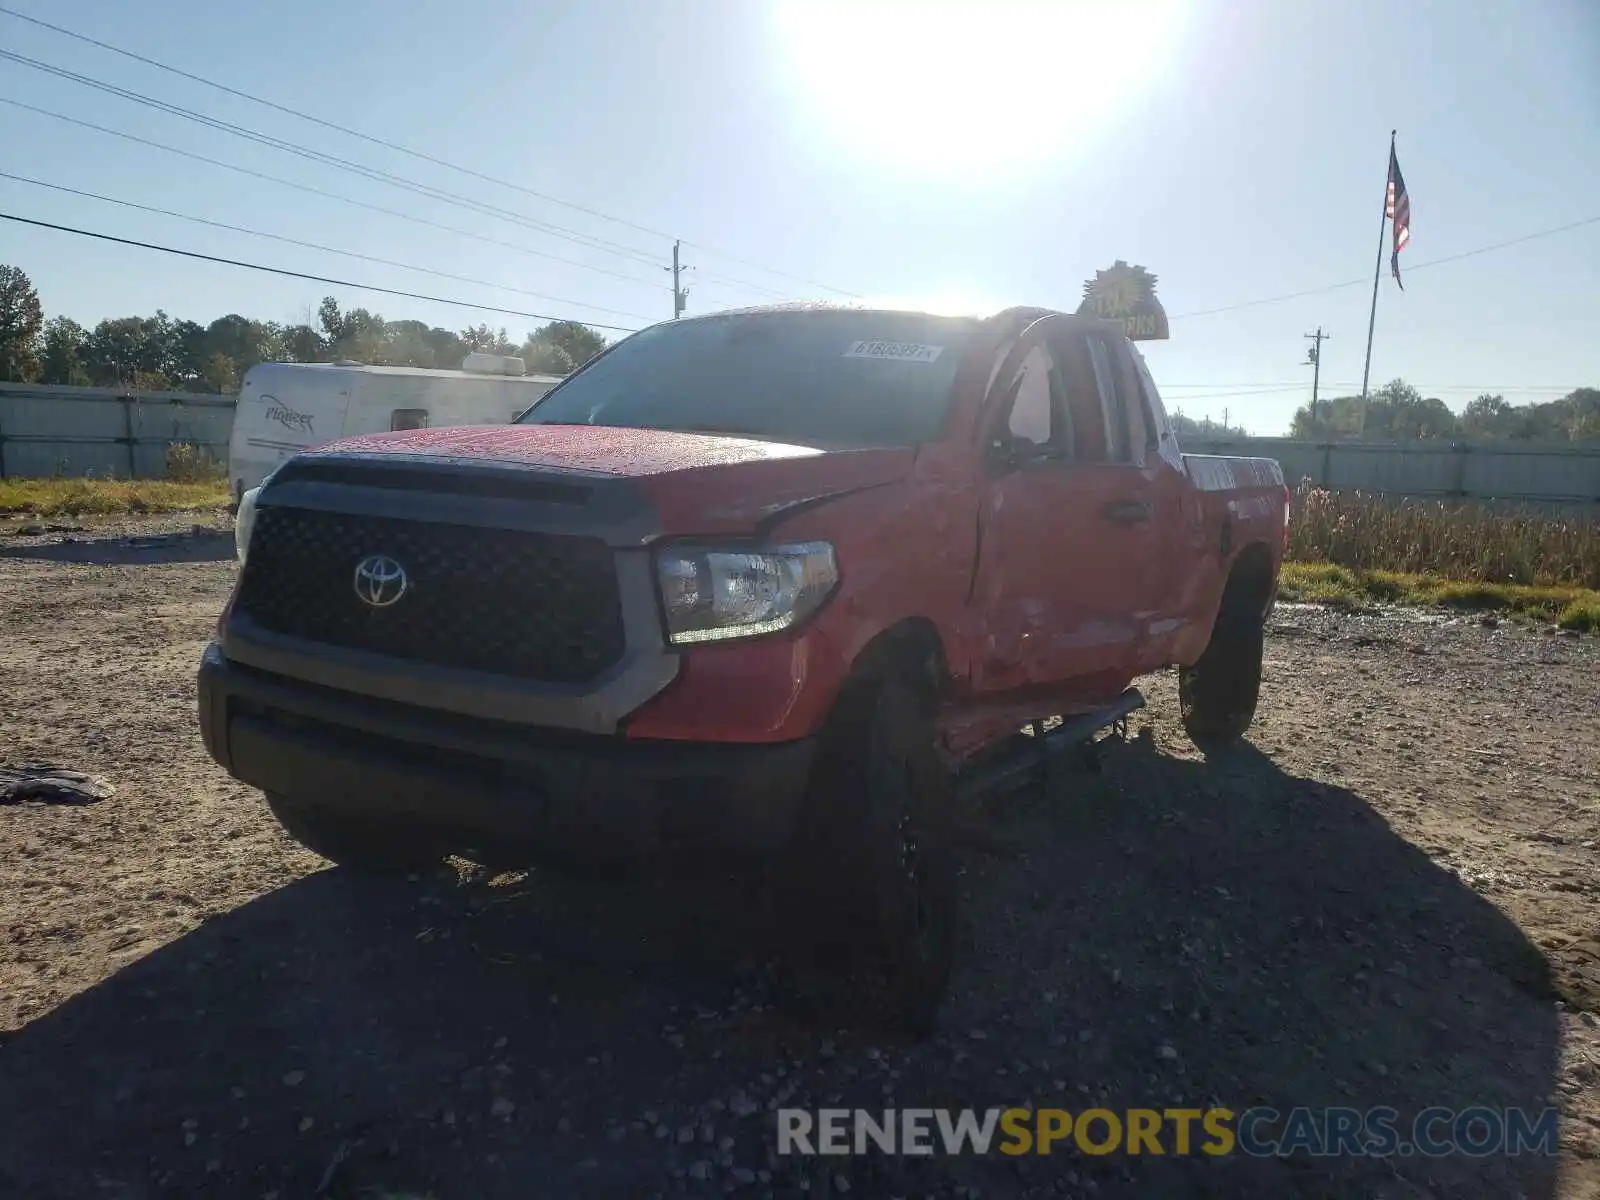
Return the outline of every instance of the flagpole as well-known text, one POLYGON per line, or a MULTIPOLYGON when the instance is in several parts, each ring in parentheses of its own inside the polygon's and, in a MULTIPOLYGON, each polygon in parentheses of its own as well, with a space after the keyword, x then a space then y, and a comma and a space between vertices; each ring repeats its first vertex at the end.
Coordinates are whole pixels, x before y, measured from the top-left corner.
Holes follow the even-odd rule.
POLYGON ((1362 432, 1364 432, 1368 397, 1368 389, 1376 307, 1383 256, 1384 238, 1388 216, 1388 189, 1395 152, 1395 142, 1396 130, 1391 130, 1391 151, 1389 161, 1386 165, 1386 179, 1384 201, 1380 209, 1380 230, 1374 274, 1374 279, 1369 317, 1369 326, 1361 395, 1362 404, 1361 417, 1362 432))

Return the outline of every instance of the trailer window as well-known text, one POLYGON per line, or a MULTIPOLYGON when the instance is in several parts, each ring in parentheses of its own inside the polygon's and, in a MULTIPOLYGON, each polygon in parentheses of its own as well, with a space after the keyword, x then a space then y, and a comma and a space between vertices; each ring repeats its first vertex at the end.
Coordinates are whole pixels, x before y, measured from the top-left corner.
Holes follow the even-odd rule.
POLYGON ((429 415, 428 410, 419 408, 395 409, 391 415, 390 431, 396 431, 427 428, 429 424, 429 415))

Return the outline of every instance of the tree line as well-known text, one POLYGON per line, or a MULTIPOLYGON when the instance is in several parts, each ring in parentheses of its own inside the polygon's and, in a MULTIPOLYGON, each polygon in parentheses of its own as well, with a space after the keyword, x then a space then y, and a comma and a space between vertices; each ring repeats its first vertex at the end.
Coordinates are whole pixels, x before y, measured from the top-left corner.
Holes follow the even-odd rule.
MULTIPOLYGON (((1399 378, 1370 393, 1365 404, 1358 395, 1319 399, 1314 410, 1308 402, 1295 412, 1288 437, 1317 441, 1392 441, 1422 439, 1578 441, 1600 439, 1600 388, 1579 388, 1559 399, 1513 406, 1502 395, 1484 394, 1472 400, 1458 416, 1439 398, 1424 398, 1418 389, 1399 378)), ((1175 410, 1170 417, 1180 439, 1234 439, 1252 436, 1244 429, 1204 418, 1198 420, 1175 410)))
POLYGON ((362 307, 344 311, 333 296, 322 299, 314 322, 288 325, 229 314, 205 324, 172 318, 165 312, 103 320, 87 329, 64 315, 46 319, 35 288, 22 270, 0 263, 0 381, 218 393, 236 392, 246 370, 263 361, 315 363, 349 360, 375 365, 457 369, 470 351, 521 356, 530 373, 565 375, 606 347, 605 337, 581 323, 555 320, 531 332, 519 343, 510 340, 506 329, 482 324, 455 332, 414 320, 389 320, 362 307))
POLYGON ((1515 406, 1497 394, 1480 394, 1457 416, 1440 398, 1424 398, 1418 389, 1398 378, 1371 393, 1364 404, 1360 396, 1342 396, 1319 400, 1314 413, 1308 403, 1294 414, 1290 437, 1319 440, 1372 440, 1439 439, 1572 441, 1600 439, 1600 388, 1581 387, 1558 399, 1515 406))

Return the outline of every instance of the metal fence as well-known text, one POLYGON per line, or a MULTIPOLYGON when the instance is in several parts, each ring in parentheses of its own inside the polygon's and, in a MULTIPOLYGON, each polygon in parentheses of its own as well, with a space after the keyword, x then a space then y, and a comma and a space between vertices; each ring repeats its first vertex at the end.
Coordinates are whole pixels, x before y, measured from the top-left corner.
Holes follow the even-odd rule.
POLYGON ((219 463, 226 463, 236 400, 235 396, 0 383, 0 477, 35 478, 57 475, 158 479, 166 474, 170 447, 190 443, 219 463))
POLYGON ((1190 436, 1183 441, 1183 450, 1194 453, 1252 455, 1278 459, 1290 487, 1309 477, 1315 485, 1335 490, 1357 490, 1404 496, 1528 504, 1600 515, 1600 444, 1504 441, 1489 442, 1411 441, 1380 443, 1303 441, 1285 438, 1212 438, 1190 436))

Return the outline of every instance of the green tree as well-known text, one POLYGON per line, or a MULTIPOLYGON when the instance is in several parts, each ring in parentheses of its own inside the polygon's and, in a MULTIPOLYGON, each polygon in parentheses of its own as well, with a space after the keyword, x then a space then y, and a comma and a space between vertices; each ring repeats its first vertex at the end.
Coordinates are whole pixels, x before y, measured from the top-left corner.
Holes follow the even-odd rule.
POLYGON ((205 391, 221 394, 236 392, 239 388, 242 377, 242 373, 232 359, 220 352, 213 352, 206 361, 199 380, 205 391))
POLYGON ((387 361, 392 365, 407 365, 432 369, 457 369, 468 350, 462 337, 451 331, 427 325, 423 322, 406 320, 387 323, 388 342, 387 361))
POLYGON ((259 362, 277 360, 283 356, 283 330, 276 323, 255 321, 233 312, 214 320, 206 326, 202 360, 208 363, 213 355, 222 355, 230 361, 240 376, 259 362))
POLYGON ((328 346, 324 337, 308 324, 299 324, 283 329, 281 336, 281 346, 278 357, 283 361, 302 363, 324 362, 328 356, 328 346))
POLYGON ((1241 438, 1250 436, 1243 427, 1233 427, 1225 422, 1213 421, 1208 415, 1197 420, 1177 410, 1170 414, 1170 421, 1181 442, 1185 439, 1192 439, 1204 437, 1215 438, 1241 438))
POLYGON ((1463 412, 1460 424, 1462 433, 1469 438, 1489 439, 1507 436, 1514 420, 1515 409, 1501 395, 1485 393, 1478 396, 1467 405, 1463 412))
POLYGON ((574 369, 572 359, 562 347, 550 342, 530 339, 520 350, 520 355, 523 359, 530 374, 556 375, 566 375, 574 369))
POLYGON ((606 348, 607 343, 604 337, 594 330, 580 323, 571 321, 556 321, 547 324, 531 333, 525 346, 541 343, 552 344, 558 347, 566 354, 574 369, 582 365, 606 348))
POLYGON ((1457 418, 1441 399, 1423 397, 1418 390, 1401 379, 1396 379, 1371 393, 1365 404, 1359 396, 1345 396, 1319 399, 1316 414, 1311 413, 1309 404, 1298 409, 1291 422, 1290 437, 1320 440, 1396 440, 1446 438, 1455 436, 1458 426, 1457 418))
POLYGON ((78 323, 64 316, 57 316, 45 322, 43 329, 40 381, 46 384, 76 386, 87 386, 93 381, 83 362, 87 333, 78 323))
POLYGON ((191 322, 175 322, 161 309, 152 318, 134 316, 100 321, 87 336, 83 356, 85 366, 95 384, 102 386, 122 386, 153 390, 163 390, 180 386, 188 379, 197 379, 203 365, 187 361, 200 327, 191 322))
POLYGON ((396 365, 391 362, 388 324, 382 316, 360 307, 343 313, 333 297, 325 297, 318 309, 330 357, 335 360, 348 360, 375 365, 396 365))
POLYGON ((43 311, 36 291, 27 275, 19 268, 0 263, 0 372, 5 372, 0 378, 22 382, 36 381, 40 372, 39 341, 43 323, 43 311))
POLYGON ((517 352, 517 347, 508 340, 506 328, 492 330, 486 323, 460 331, 460 340, 468 350, 498 355, 511 355, 517 352))

